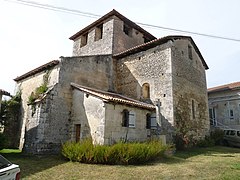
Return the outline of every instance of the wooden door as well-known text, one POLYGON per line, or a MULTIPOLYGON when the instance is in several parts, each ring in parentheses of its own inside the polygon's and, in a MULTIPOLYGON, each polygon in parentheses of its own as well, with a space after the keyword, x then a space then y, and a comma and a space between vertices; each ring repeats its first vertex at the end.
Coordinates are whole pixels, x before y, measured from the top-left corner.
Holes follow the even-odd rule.
POLYGON ((81 124, 77 124, 75 125, 76 133, 76 142, 79 142, 80 140, 81 124))

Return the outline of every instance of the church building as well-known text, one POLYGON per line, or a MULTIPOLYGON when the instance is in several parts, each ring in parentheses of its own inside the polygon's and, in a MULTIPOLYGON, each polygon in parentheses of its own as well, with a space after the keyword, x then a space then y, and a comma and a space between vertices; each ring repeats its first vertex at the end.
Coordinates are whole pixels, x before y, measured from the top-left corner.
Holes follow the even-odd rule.
POLYGON ((209 124, 208 103, 205 71, 208 67, 201 53, 191 37, 187 36, 167 36, 158 39, 142 28, 115 10, 113 10, 69 38, 73 41, 73 53, 71 57, 62 57, 58 60, 51 61, 14 79, 21 94, 22 99, 20 148, 29 153, 38 154, 59 152, 62 143, 69 141, 79 141, 90 136, 95 144, 112 144, 119 141, 145 141, 152 138, 164 137, 167 143, 173 141, 175 132, 184 127, 188 134, 197 139, 203 138, 209 131, 209 124))

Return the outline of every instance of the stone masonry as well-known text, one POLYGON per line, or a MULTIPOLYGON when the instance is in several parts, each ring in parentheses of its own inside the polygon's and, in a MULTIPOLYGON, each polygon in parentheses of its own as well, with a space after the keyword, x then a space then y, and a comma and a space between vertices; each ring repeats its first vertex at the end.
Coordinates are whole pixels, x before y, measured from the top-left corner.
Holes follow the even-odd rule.
POLYGON ((52 61, 29 72, 15 79, 17 83, 17 89, 22 92, 22 100, 21 146, 26 152, 39 154, 44 153, 58 153, 62 143, 70 140, 74 141, 88 136, 92 137, 94 142, 101 144, 111 144, 118 141, 127 136, 129 140, 145 141, 151 136, 152 130, 147 129, 146 122, 149 115, 154 116, 158 125, 156 135, 165 135, 168 143, 172 141, 176 129, 183 125, 186 127, 188 133, 198 139, 203 138, 208 132, 209 128, 206 81, 205 72, 208 67, 192 38, 187 36, 169 36, 157 39, 139 26, 119 13, 113 10, 69 38, 73 41, 73 57, 62 57, 57 61, 52 61), (28 98, 42 83, 47 73, 48 77, 48 90, 32 103, 28 104, 28 98), (122 119, 125 110, 132 112, 136 122, 134 127, 123 127, 122 119), (75 89, 71 83, 95 89, 90 93, 75 89), (112 93, 109 102, 105 99, 110 92, 112 93), (97 97, 96 92, 102 94, 97 97), (151 109, 145 108, 151 105, 151 109), (142 102, 144 107, 139 106, 142 102))

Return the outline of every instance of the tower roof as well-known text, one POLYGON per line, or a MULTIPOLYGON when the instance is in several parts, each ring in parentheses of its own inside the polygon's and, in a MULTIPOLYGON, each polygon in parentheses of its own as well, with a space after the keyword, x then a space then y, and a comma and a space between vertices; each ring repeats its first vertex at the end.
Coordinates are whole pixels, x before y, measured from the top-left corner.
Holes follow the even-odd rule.
POLYGON ((81 30, 73 35, 68 39, 73 40, 77 39, 76 38, 90 30, 90 29, 99 25, 107 19, 113 16, 115 16, 122 20, 125 23, 129 26, 135 29, 144 34, 144 37, 149 40, 153 40, 157 38, 155 37, 151 34, 142 28, 138 25, 121 14, 114 9, 113 10, 103 16, 91 24, 81 30))

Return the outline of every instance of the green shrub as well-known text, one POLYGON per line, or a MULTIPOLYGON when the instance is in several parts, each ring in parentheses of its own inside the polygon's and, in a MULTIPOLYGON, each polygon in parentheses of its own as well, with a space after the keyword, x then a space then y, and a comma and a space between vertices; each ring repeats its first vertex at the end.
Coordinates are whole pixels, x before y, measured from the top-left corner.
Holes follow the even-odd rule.
POLYGON ((224 131, 221 129, 213 129, 215 130, 211 131, 210 136, 213 141, 214 141, 215 145, 221 145, 223 143, 224 131))
POLYGON ((6 136, 4 134, 0 133, 0 150, 1 150, 7 147, 8 145, 8 140, 6 136))
POLYGON ((32 92, 30 96, 28 98, 28 103, 30 104, 34 103, 34 101, 40 97, 42 95, 48 90, 47 84, 42 84, 42 85, 36 88, 34 92, 32 92))
POLYGON ((164 146, 160 141, 153 141, 142 143, 124 143, 120 142, 115 144, 111 146, 103 145, 93 145, 91 139, 86 139, 79 143, 67 142, 62 146, 62 155, 72 161, 76 161, 85 163, 106 164, 125 164, 123 165, 132 164, 141 164, 147 162, 156 158, 156 157, 163 156, 164 152, 168 149, 168 146, 164 146))
POLYGON ((198 147, 210 147, 215 145, 215 141, 210 137, 212 136, 205 136, 205 138, 201 140, 198 141, 197 144, 198 147))

